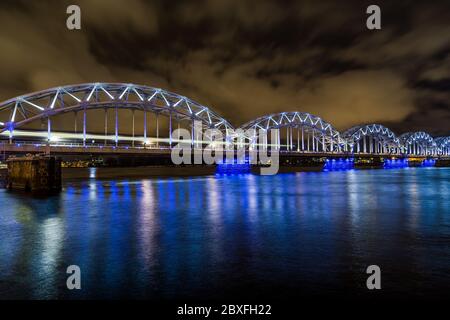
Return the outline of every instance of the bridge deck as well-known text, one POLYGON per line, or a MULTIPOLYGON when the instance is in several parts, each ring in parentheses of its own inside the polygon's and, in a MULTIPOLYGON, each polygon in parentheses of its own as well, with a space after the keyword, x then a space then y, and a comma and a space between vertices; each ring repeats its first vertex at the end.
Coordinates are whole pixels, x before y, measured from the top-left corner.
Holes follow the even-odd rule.
MULTIPOLYGON (((5 154, 26 154, 49 153, 57 155, 78 155, 85 154, 108 155, 145 155, 166 156, 170 155, 171 151, 168 147, 164 148, 149 148, 125 146, 102 146, 98 145, 94 146, 70 145, 52 145, 48 146, 43 144, 16 144, 0 143, 0 153, 5 154)), ((281 157, 331 157, 335 158, 344 157, 355 157, 370 158, 374 157, 378 158, 383 157, 403 157, 395 154, 380 154, 358 153, 353 154, 349 153, 339 153, 335 152, 331 153, 300 151, 286 151, 284 150, 279 152, 281 157)), ((450 156, 434 156, 431 158, 450 159, 450 156)), ((410 155, 409 158, 428 158, 425 156, 416 156, 410 155)), ((196 152, 202 150, 198 149, 194 149, 196 152)))

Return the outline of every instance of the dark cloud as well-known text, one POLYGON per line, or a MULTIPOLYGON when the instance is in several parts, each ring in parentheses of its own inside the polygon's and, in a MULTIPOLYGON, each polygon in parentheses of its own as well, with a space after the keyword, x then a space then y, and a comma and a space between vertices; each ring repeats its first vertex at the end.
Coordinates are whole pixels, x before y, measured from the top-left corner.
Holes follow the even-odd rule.
POLYGON ((399 133, 412 129, 429 131, 437 135, 449 134, 448 123, 450 112, 449 75, 450 65, 450 6, 448 1, 379 1, 382 11, 382 31, 368 31, 365 26, 367 1, 227 1, 211 0, 207 1, 79 0, 75 1, 3 1, 0 5, 0 31, 1 49, 0 99, 5 100, 13 96, 62 84, 103 81, 130 82, 160 87, 180 93, 210 106, 237 125, 267 113, 297 110, 317 114, 341 129, 363 122, 381 122, 390 125, 399 133), (82 10, 82 31, 68 31, 65 26, 65 7, 70 4, 79 4, 82 10))

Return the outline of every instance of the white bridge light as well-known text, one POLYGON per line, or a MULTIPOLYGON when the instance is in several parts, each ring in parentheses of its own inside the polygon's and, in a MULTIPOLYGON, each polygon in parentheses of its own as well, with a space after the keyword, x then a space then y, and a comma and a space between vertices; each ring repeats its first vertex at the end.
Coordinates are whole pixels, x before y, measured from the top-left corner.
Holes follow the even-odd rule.
POLYGON ((173 106, 176 107, 183 101, 183 98, 182 98, 178 100, 173 106))
POLYGON ((155 91, 153 94, 147 101, 151 101, 156 95, 158 92, 159 91, 155 91))
POLYGON ((101 86, 101 90, 105 92, 113 101, 114 99, 114 97, 106 90, 102 87, 101 86))
POLYGON ((20 101, 28 104, 42 111, 44 110, 44 108, 33 103, 23 99, 20 101))
POLYGON ((11 122, 14 122, 15 120, 15 118, 17 110, 17 103, 16 103, 14 108, 12 117, 11 118, 11 122))
POLYGON ((198 112, 194 114, 197 116, 198 116, 207 109, 205 109, 205 108, 201 110, 198 112))
POLYGON ((126 87, 125 89, 119 97, 119 99, 122 99, 125 94, 129 89, 129 87, 126 87))
POLYGON ((166 104, 166 106, 170 106, 170 104, 164 95, 164 93, 163 95, 160 91, 160 94, 163 98, 166 104))
POLYGON ((96 84, 91 91, 87 98, 87 100, 88 102, 91 98, 93 94, 97 87, 96 84))
POLYGON ((187 106, 190 113, 191 115, 193 113, 188 101, 186 99, 185 101, 187 106))
POLYGON ((58 89, 54 97, 50 106, 50 109, 53 109, 54 107, 59 93, 59 89, 58 89))
POLYGON ((138 96, 141 101, 145 100, 143 98, 135 88, 133 88, 133 90, 138 96))
POLYGON ((80 100, 79 98, 75 96, 71 93, 66 90, 63 91, 73 98, 78 102, 81 102, 81 98, 80 100))

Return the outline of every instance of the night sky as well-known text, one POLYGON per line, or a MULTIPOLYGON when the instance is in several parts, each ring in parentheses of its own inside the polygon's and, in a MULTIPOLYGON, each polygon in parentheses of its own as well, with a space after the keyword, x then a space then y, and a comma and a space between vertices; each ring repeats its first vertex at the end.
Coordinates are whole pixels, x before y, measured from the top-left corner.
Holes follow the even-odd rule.
POLYGON ((87 82, 119 82, 143 84, 163 88, 186 96, 209 106, 237 126, 258 116, 283 111, 306 111, 322 117, 340 130, 362 123, 383 123, 399 134, 406 131, 427 131, 434 135, 450 135, 450 1, 268 1, 264 0, 246 1, 179 1, 108 0, 36 1, 2 0, 0 4, 0 100, 55 86, 87 82), (66 6, 77 3, 82 9, 82 31, 69 31, 66 27, 66 6), (366 29, 366 9, 369 4, 379 4, 382 12, 382 29, 373 31, 366 29))

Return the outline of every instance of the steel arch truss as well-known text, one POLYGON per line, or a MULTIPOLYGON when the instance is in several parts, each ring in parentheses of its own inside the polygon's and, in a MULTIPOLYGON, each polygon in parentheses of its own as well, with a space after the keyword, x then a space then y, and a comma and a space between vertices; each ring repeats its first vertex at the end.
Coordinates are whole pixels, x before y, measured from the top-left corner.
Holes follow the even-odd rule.
POLYGON ((359 153, 384 154, 400 154, 402 150, 402 146, 398 137, 388 128, 379 124, 365 124, 367 125, 356 126, 349 129, 343 133, 343 138, 346 139, 352 152, 359 153))
POLYGON ((268 115, 258 118, 243 125, 239 128, 243 134, 240 139, 246 139, 252 141, 251 144, 254 144, 256 139, 259 139, 259 144, 267 147, 268 143, 268 133, 275 129, 275 137, 271 137, 271 144, 280 150, 283 146, 287 151, 303 151, 328 152, 343 151, 346 147, 346 141, 341 138, 340 134, 333 126, 317 116, 308 113, 300 112, 284 112, 268 115), (286 128, 285 144, 281 143, 280 133, 283 128, 286 128))
POLYGON ((233 128, 227 120, 221 117, 209 108, 183 96, 157 88, 134 84, 112 83, 89 83, 85 84, 72 85, 54 88, 13 98, 0 104, 0 114, 8 114, 0 119, 0 132, 9 131, 19 128, 32 121, 50 117, 62 113, 89 109, 108 108, 119 108, 138 109, 168 116, 174 115, 178 120, 199 121, 208 128, 214 128, 226 133, 228 129, 233 128))
POLYGON ((425 132, 409 132, 403 134, 399 137, 404 148, 404 152, 408 154, 425 156, 430 155, 435 155, 438 151, 437 145, 433 138, 429 134, 425 132))
POLYGON ((435 141, 437 149, 438 154, 441 155, 449 156, 450 154, 450 136, 446 137, 441 137, 435 138, 435 141))

